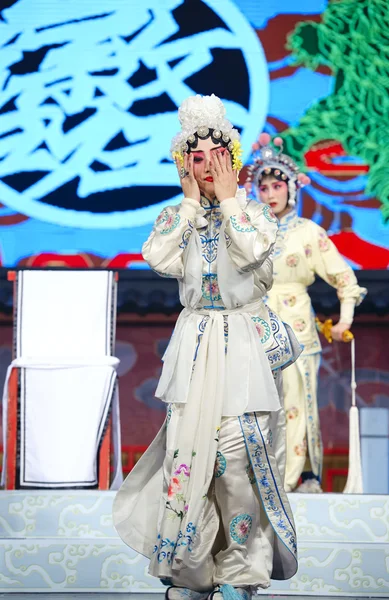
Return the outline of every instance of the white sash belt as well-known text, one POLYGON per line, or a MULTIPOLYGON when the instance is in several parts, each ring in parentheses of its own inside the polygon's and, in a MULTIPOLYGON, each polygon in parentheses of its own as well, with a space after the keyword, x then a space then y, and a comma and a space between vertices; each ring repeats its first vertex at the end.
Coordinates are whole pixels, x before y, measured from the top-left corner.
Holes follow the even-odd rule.
POLYGON ((267 357, 250 314, 260 311, 263 305, 260 301, 241 308, 223 311, 184 309, 180 315, 170 342, 163 358, 164 365, 155 396, 167 403, 187 403, 193 370, 197 368, 198 355, 203 352, 208 354, 209 348, 204 346, 202 338, 206 329, 216 320, 221 320, 222 328, 211 328, 211 335, 220 337, 213 341, 217 346, 224 363, 223 369, 224 375, 215 371, 214 376, 224 388, 222 416, 237 416, 254 411, 277 411, 280 407, 278 395, 267 357), (228 351, 226 352, 226 335, 228 335, 228 351), (226 330, 226 322, 228 326, 228 334, 226 330))

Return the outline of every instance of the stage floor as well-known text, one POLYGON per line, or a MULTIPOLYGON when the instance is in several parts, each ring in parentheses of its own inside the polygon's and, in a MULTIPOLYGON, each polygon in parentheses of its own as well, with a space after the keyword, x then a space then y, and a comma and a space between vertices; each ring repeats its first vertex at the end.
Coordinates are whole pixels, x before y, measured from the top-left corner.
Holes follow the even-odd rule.
MULTIPOLYGON (((0 599, 15 600, 100 600, 118 600, 118 595, 113 593, 57 593, 59 594, 46 593, 42 594, 28 593, 21 594, 17 593, 10 593, 8 594, 0 594, 0 599)), ((161 594, 133 593, 131 595, 131 600, 163 600, 165 596, 161 594)), ((277 600, 306 600, 309 596, 289 596, 269 595, 267 598, 277 600)), ((346 597, 321 597, 321 600, 340 600, 346 597)), ((356 600, 356 597, 348 596, 348 600, 356 600)), ((366 598, 371 598, 374 600, 374 597, 366 596, 366 598)))
MULTIPOLYGON (((76 594, 46 594, 0 594, 0 599, 5 598, 8 600, 39 600, 64 600, 118 600, 118 594, 90 594, 86 593, 76 594)), ((164 600, 164 594, 133 594, 131 596, 131 600, 164 600)), ((272 596, 270 595, 267 597, 276 600, 306 600, 310 596, 272 596)), ((340 600, 346 596, 322 596, 320 600, 340 600)), ((351 596, 347 596, 348 600, 357 600, 356 597, 351 596)), ((370 597, 374 600, 373 596, 370 597)))
MULTIPOLYGON (((163 600, 164 588, 159 581, 148 574, 148 561, 123 544, 112 526, 112 504, 115 494, 111 492, 68 491, 61 493, 53 491, 17 491, 0 493, 0 600, 6 595, 12 600, 23 596, 27 600, 38 597, 43 600, 72 598, 108 600, 121 594, 131 595, 131 600, 163 600)), ((326 494, 290 494, 296 524, 299 553, 299 568, 295 577, 287 581, 273 581, 270 589, 262 591, 258 597, 289 598, 296 600, 304 597, 319 598, 389 598, 389 496, 326 494)))

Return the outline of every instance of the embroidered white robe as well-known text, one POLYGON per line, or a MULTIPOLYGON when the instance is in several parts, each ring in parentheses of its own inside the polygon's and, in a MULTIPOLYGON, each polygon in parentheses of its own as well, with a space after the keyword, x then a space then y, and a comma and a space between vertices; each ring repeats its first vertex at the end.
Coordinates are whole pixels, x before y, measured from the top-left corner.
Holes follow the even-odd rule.
POLYGON ((168 417, 159 434, 127 479, 115 500, 114 521, 119 534, 126 543, 151 559, 150 573, 174 584, 202 591, 221 583, 267 588, 271 577, 281 579, 291 577, 297 569, 296 542, 293 519, 283 485, 285 444, 280 371, 294 361, 301 351, 293 334, 261 300, 272 284, 272 263, 269 257, 276 238, 278 223, 269 208, 247 200, 243 189, 236 196, 221 203, 186 199, 179 206, 166 208, 157 220, 153 231, 143 248, 144 257, 153 269, 162 275, 179 279, 181 301, 184 307, 163 360, 164 365, 156 395, 169 405, 168 417), (222 481, 228 491, 224 504, 221 498, 222 481), (244 472, 242 484, 235 474, 244 472), (236 443, 236 454, 228 456, 236 443))
POLYGON ((318 275, 336 289, 340 302, 340 321, 349 324, 353 321, 354 307, 362 301, 367 291, 359 286, 354 272, 341 256, 323 228, 310 220, 298 217, 296 211, 293 210, 281 219, 276 242, 273 252, 274 282, 272 289, 268 291, 267 303, 282 319, 290 325, 303 348, 301 356, 284 375, 284 396, 287 421, 287 450, 286 487, 288 492, 296 486, 303 470, 308 452, 313 473, 320 478, 321 474, 323 453, 317 399, 317 377, 320 360, 321 346, 315 322, 315 316, 307 289, 318 275))

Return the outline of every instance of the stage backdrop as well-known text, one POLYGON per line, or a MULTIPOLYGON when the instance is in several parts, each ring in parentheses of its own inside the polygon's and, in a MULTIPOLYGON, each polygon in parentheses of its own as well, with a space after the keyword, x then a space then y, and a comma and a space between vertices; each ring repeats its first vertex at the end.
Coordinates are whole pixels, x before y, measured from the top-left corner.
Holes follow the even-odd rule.
MULTIPOLYGON (((125 466, 137 459, 155 436, 165 417, 167 407, 153 396, 161 370, 161 359, 172 332, 172 325, 158 325, 151 323, 137 326, 118 324, 115 354, 120 358, 120 400, 123 448, 125 466), (127 456, 130 450, 134 451, 132 456, 127 456)), ((347 465, 349 410, 351 403, 350 376, 350 345, 342 344, 329 345, 324 342, 320 376, 319 403, 324 445, 326 453, 324 479, 325 489, 342 491, 347 465), (326 464, 342 477, 340 481, 327 481, 326 464)), ((359 407, 389 407, 389 371, 386 351, 389 329, 389 321, 377 321, 370 323, 355 323, 353 330, 356 336, 357 400, 359 407)), ((8 325, 0 328, 1 343, 0 348, 0 389, 2 389, 6 371, 11 360, 12 326, 8 325)))
POLYGON ((389 64, 384 52, 389 34, 389 7, 383 0, 352 0, 328 3, 322 0, 96 0, 2 0, 0 18, 0 264, 9 267, 20 265, 110 266, 117 268, 144 268, 139 250, 163 204, 179 202, 180 190, 175 169, 169 155, 170 139, 178 130, 177 107, 187 95, 216 93, 225 101, 230 118, 241 130, 246 164, 250 161, 250 146, 262 130, 284 135, 286 150, 307 169, 312 179, 299 204, 299 212, 326 227, 343 255, 357 269, 387 269, 389 262, 389 230, 384 219, 389 216, 389 64))

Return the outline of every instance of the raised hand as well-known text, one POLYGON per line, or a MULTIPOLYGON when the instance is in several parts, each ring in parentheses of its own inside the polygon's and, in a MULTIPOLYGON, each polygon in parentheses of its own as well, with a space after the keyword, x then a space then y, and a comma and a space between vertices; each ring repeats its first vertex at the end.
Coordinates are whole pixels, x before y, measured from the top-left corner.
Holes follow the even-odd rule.
POLYGON ((223 151, 223 150, 219 148, 212 152, 212 157, 209 168, 213 179, 216 198, 221 202, 227 199, 235 196, 237 189, 237 177, 232 168, 231 156, 227 149, 223 151))
POLYGON ((183 192, 186 198, 190 198, 199 202, 200 202, 200 190, 197 182, 194 176, 193 167, 193 155, 185 153, 184 156, 184 165, 182 168, 180 162, 177 158, 175 161, 183 192))

